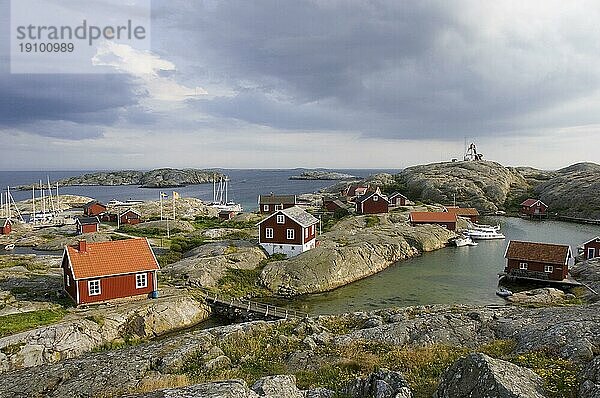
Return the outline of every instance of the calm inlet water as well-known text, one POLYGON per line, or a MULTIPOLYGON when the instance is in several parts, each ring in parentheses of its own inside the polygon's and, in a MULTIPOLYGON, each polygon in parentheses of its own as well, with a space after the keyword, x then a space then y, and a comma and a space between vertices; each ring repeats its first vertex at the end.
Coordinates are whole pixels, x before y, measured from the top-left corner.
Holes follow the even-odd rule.
POLYGON ((505 301, 495 295, 498 280, 497 273, 503 271, 505 263, 503 256, 509 240, 528 240, 552 243, 570 244, 573 250, 591 237, 600 235, 600 227, 553 221, 530 221, 517 218, 501 218, 484 218, 485 223, 502 225, 502 232, 507 236, 507 240, 483 241, 474 247, 451 247, 423 254, 422 256, 400 262, 373 276, 327 293, 299 298, 290 303, 292 307, 314 314, 325 314, 366 310, 389 307, 431 304, 482 304, 501 303, 505 301))

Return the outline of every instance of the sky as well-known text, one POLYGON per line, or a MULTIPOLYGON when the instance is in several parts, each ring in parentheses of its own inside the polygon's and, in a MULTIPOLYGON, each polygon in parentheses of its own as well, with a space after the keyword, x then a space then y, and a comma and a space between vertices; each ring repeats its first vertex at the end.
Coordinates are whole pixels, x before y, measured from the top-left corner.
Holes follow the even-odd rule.
POLYGON ((9 0, 0 0, 0 170, 146 169, 164 167, 281 168, 308 167, 347 168, 396 168, 463 157, 465 141, 476 143, 484 158, 508 165, 554 169, 583 161, 600 162, 600 4, 596 1, 472 1, 326 0, 152 1, 151 47, 149 52, 106 41, 94 58, 98 64, 116 70, 114 74, 10 74, 10 25, 9 0))

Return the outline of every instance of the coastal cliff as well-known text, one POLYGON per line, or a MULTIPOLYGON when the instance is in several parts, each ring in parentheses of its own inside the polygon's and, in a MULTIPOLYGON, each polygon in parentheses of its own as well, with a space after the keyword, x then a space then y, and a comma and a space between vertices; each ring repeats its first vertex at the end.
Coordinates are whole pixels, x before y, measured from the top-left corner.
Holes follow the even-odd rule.
MULTIPOLYGON (((208 183, 212 182, 215 175, 218 179, 222 174, 210 170, 188 169, 179 169, 163 168, 149 171, 136 171, 132 170, 90 173, 79 176, 69 177, 53 182, 52 185, 67 186, 104 186, 137 185, 147 188, 158 188, 179 187, 189 185, 208 183)), ((32 189, 31 185, 25 186, 18 186, 17 189, 24 190, 32 189)))

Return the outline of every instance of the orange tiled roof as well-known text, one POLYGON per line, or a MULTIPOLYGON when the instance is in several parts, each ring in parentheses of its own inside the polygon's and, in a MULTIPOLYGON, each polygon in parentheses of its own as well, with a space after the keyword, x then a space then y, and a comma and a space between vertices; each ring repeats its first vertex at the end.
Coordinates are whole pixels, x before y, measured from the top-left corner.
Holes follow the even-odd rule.
POLYGON ((91 243, 86 243, 87 248, 85 252, 80 252, 77 247, 66 246, 66 248, 75 279, 82 279, 114 275, 140 272, 158 270, 159 266, 147 240, 145 239, 128 239, 107 242, 91 243))
POLYGON ((452 213, 457 215, 458 216, 478 216, 479 214, 478 210, 474 208, 466 208, 452 207, 448 206, 450 207, 446 207, 448 213, 452 213))
POLYGON ((421 222, 425 223, 430 222, 457 222, 456 214, 445 212, 410 212, 410 221, 415 222, 421 222))

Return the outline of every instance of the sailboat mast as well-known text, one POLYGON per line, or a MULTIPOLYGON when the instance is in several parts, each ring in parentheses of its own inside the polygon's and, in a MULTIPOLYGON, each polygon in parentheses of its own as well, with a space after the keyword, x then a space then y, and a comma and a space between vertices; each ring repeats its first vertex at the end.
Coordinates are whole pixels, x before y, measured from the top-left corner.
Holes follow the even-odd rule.
POLYGON ((59 184, 57 180, 56 185, 56 199, 57 211, 60 211, 60 207, 59 190, 59 184))
POLYGON ((35 207, 35 184, 33 184, 32 187, 32 217, 31 221, 34 225, 35 223, 36 210, 35 207))
POLYGON ((42 203, 42 213, 45 218, 46 208, 46 202, 44 189, 42 183, 41 179, 39 182, 39 184, 41 193, 42 203))
POLYGON ((49 176, 47 176, 47 180, 50 205, 53 214, 56 214, 56 209, 54 203, 54 199, 52 194, 52 190, 49 178, 49 176))

